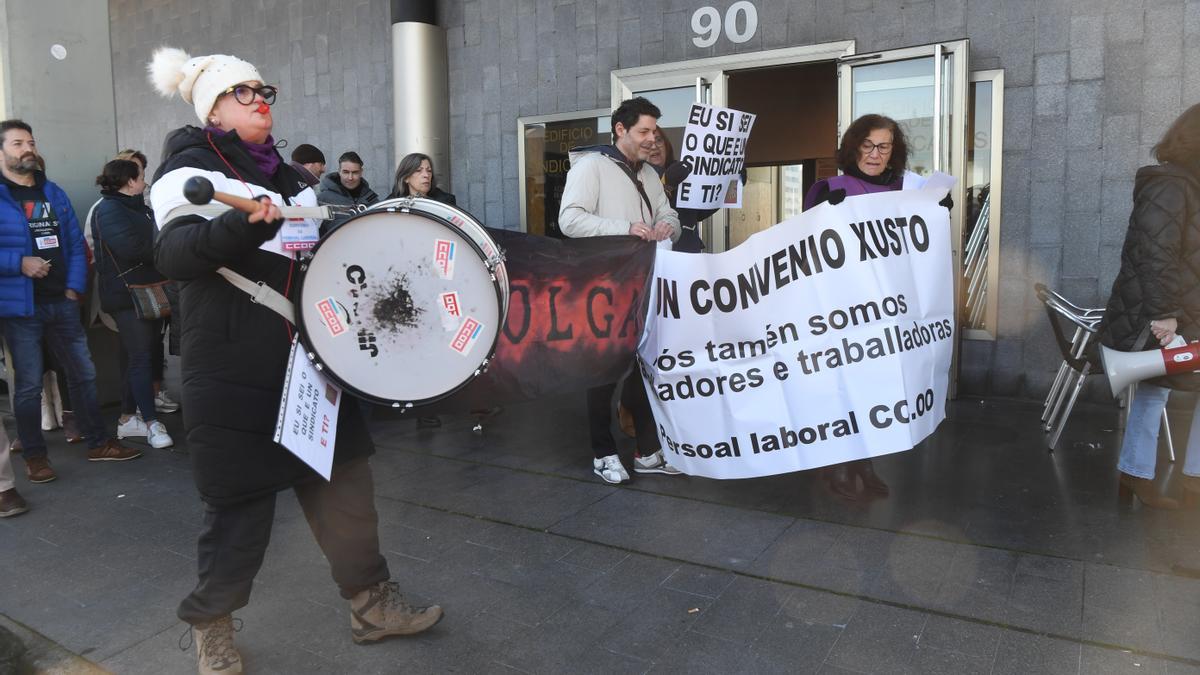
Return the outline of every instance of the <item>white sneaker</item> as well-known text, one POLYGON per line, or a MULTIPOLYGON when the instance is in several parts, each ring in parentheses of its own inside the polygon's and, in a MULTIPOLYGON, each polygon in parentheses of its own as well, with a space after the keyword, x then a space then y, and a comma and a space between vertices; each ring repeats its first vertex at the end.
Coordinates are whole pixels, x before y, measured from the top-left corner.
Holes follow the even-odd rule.
POLYGON ((155 397, 155 408, 157 412, 167 414, 177 412, 180 408, 180 404, 169 397, 167 391, 163 388, 155 397))
POLYGON ((51 431, 57 429, 59 426, 54 410, 50 401, 50 397, 47 393, 43 393, 41 400, 41 429, 44 431, 51 431))
POLYGON ((610 484, 618 484, 630 481, 629 476, 616 453, 593 461, 594 473, 610 484))
POLYGON ((148 431, 147 438, 149 443, 153 448, 160 449, 168 448, 173 446, 173 441, 162 422, 156 420, 148 425, 148 431))
POLYGON ((122 439, 139 436, 144 437, 148 437, 151 432, 139 414, 130 417, 127 421, 119 423, 117 427, 117 435, 118 439, 122 439))
POLYGON ((666 462, 663 452, 660 450, 646 457, 634 456, 634 472, 650 474, 651 473, 669 475, 674 476, 683 475, 682 471, 666 462))

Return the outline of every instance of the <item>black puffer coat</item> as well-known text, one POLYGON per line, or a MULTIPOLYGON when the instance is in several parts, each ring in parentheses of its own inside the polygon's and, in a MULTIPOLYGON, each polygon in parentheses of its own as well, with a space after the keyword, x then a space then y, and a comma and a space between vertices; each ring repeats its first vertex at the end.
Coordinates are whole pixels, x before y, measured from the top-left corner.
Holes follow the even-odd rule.
MULTIPOLYGON (((1200 166, 1186 168, 1172 163, 1142 167, 1137 173, 1134 190, 1134 205, 1121 256, 1121 267, 1112 289, 1101 330, 1101 342, 1106 346, 1123 351, 1158 348, 1158 344, 1146 329, 1151 320, 1175 317, 1179 323, 1177 333, 1189 341, 1200 339, 1200 166)), ((1200 375, 1186 374, 1152 379, 1150 383, 1177 389, 1200 390, 1200 375)))
MULTIPOLYGON (((182 281, 182 369, 184 419, 197 488, 205 502, 221 505, 259 497, 306 480, 320 480, 319 476, 283 447, 272 441, 290 348, 288 322, 265 306, 256 304, 215 272, 222 265, 290 296, 297 292, 298 266, 289 257, 259 247, 275 238, 281 224, 250 223, 246 214, 231 210, 210 220, 197 216, 180 216, 163 223, 169 210, 184 203, 182 187, 188 177, 201 174, 211 179, 218 191, 246 194, 247 189, 304 205, 315 205, 315 195, 292 167, 282 160, 272 176, 264 176, 233 131, 220 137, 191 126, 168 135, 164 161, 156 177, 152 197, 160 230, 155 243, 155 264, 170 279, 182 281)), ((374 448, 356 400, 348 396, 342 399, 337 430, 334 464, 371 454, 374 448)))

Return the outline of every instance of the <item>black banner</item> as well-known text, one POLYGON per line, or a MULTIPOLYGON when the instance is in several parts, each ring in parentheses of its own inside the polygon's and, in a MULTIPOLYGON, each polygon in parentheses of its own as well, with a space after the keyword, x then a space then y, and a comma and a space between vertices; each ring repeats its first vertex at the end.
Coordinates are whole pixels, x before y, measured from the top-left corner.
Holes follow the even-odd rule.
POLYGON ((489 229, 489 233, 506 254, 506 266, 510 282, 510 304, 495 356, 487 372, 450 398, 419 408, 421 414, 470 410, 577 391, 616 381, 631 366, 645 319, 647 282, 653 267, 655 244, 631 237, 618 236, 577 239, 555 239, 511 231, 489 229))

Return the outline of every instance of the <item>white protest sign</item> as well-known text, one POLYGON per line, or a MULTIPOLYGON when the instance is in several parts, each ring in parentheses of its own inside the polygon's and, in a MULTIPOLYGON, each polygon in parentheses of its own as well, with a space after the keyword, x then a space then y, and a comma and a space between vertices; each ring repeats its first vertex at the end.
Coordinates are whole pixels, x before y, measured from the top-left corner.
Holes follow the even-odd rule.
POLYGON ((299 348, 294 339, 291 351, 274 437, 274 441, 287 449, 329 481, 331 475, 339 409, 342 393, 338 387, 328 382, 299 348))
POLYGON ((928 189, 878 193, 848 198, 837 206, 824 204, 754 236, 732 250, 711 256, 661 251, 657 252, 647 328, 638 351, 665 458, 688 474, 717 478, 742 478, 796 471, 910 449, 935 430, 945 415, 950 361, 955 335, 949 212, 937 203, 945 194, 944 182, 928 189))
POLYGON ((677 187, 677 206, 684 208, 709 209, 726 207, 740 208, 742 200, 739 172, 744 168, 746 143, 757 115, 726 108, 697 103, 692 105, 688 118, 680 160, 691 167, 691 174, 677 187))

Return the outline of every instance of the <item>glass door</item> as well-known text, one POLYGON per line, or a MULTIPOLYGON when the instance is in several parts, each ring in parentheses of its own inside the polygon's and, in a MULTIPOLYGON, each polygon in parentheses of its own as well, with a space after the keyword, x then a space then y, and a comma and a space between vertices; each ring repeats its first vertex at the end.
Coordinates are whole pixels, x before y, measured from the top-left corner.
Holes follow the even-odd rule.
MULTIPOLYGON (((886 115, 896 120, 904 131, 909 145, 909 170, 925 176, 937 170, 955 176, 958 180, 951 194, 955 205, 951 212, 951 240, 954 269, 963 270, 962 252, 964 213, 967 209, 966 164, 968 142, 967 107, 969 89, 968 68, 969 41, 957 41, 843 57, 839 62, 839 135, 859 116, 871 113, 886 115)), ((952 363, 950 396, 955 394, 959 347, 956 340, 952 363)), ((954 298, 962 298, 964 277, 962 273, 954 275, 954 298)), ((961 301, 956 321, 961 330, 970 318, 962 316, 961 301)))
MULTIPOLYGON (((626 71, 619 77, 614 72, 612 91, 614 109, 623 100, 636 96, 642 96, 654 103, 662 112, 659 124, 674 151, 668 161, 678 159, 689 112, 694 101, 724 106, 726 99, 726 75, 719 69, 702 67, 697 69, 674 72, 655 72, 639 73, 626 71)), ((727 215, 723 209, 715 215, 699 224, 701 237, 709 251, 726 250, 727 215)))

